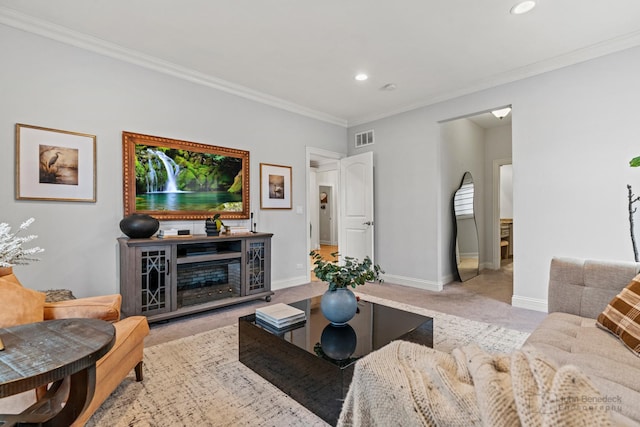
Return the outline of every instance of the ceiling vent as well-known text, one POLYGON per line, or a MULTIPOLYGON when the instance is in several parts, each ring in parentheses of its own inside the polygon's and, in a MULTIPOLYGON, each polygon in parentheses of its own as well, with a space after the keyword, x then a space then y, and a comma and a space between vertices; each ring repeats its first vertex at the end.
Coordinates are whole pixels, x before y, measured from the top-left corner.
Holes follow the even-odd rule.
POLYGON ((356 148, 360 148, 374 143, 374 131, 372 130, 362 132, 358 133, 355 134, 355 146, 356 148))

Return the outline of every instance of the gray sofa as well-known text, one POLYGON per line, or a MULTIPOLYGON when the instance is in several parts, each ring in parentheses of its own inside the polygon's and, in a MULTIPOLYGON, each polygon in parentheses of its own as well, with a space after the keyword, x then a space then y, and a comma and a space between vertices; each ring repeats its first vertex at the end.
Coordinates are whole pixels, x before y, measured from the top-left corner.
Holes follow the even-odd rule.
POLYGON ((615 420, 620 425, 635 425, 640 422, 640 357, 627 348, 617 337, 597 327, 595 320, 608 304, 640 271, 640 263, 585 260, 566 258, 555 258, 551 261, 548 301, 549 314, 524 344, 532 346, 559 365, 571 364, 578 367, 589 376, 606 401, 602 403, 609 405, 614 412, 615 420))

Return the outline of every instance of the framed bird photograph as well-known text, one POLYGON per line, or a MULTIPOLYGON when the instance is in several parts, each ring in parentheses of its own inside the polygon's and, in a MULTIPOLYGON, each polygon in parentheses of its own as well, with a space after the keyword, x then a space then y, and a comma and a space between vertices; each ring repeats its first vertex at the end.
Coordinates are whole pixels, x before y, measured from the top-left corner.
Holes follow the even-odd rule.
POLYGON ((16 199, 33 200, 50 200, 88 202, 96 202, 96 136, 82 133, 47 128, 16 123, 16 199))
POLYGON ((261 209, 292 209, 292 203, 291 199, 292 189, 292 167, 269 164, 264 163, 260 163, 260 197, 261 209))

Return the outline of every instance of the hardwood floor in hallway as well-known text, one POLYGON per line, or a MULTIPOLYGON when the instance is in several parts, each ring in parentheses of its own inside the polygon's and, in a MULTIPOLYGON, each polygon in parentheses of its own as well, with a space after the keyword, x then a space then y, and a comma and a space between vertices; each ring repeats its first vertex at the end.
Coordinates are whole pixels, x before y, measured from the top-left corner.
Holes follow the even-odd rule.
MULTIPOLYGON (((334 261, 334 256, 330 255, 339 251, 337 245, 320 245, 320 249, 315 250, 316 253, 320 254, 320 255, 324 261, 334 261)), ((312 281, 318 281, 318 280, 313 271, 315 259, 310 256, 311 280, 312 281)))

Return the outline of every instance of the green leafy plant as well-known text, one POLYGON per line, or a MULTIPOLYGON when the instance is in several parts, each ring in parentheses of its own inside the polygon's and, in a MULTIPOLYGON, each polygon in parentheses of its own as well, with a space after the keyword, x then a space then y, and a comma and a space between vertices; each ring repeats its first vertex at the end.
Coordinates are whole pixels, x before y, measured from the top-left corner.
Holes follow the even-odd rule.
POLYGON ((330 292, 340 288, 345 288, 349 286, 356 288, 357 285, 363 285, 368 282, 372 282, 376 281, 382 284, 383 280, 380 277, 384 272, 379 265, 373 263, 367 255, 362 262, 356 258, 345 256, 343 264, 339 264, 339 252, 330 253, 334 260, 332 261, 325 261, 317 251, 311 251, 310 255, 314 260, 314 273, 317 278, 328 283, 330 292))

